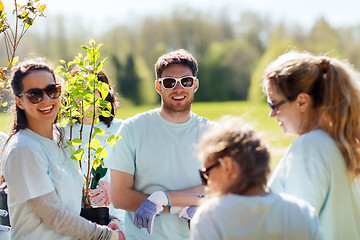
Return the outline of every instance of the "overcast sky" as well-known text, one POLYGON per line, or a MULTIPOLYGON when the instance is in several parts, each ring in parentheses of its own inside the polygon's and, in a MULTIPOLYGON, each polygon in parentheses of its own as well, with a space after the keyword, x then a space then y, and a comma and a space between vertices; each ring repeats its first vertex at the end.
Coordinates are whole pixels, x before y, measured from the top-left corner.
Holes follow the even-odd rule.
MULTIPOLYGON (((92 26, 95 32, 106 30, 116 25, 120 24, 133 25, 140 22, 145 16, 162 16, 170 14, 176 9, 188 7, 194 9, 201 10, 214 16, 219 15, 225 12, 235 23, 242 11, 251 11, 263 14, 269 17, 274 21, 284 21, 292 23, 298 23, 306 28, 311 27, 316 20, 323 16, 333 27, 344 26, 350 26, 360 24, 360 0, 271 0, 165 0, 40 0, 40 3, 47 5, 45 12, 47 16, 47 20, 60 14, 71 19, 79 19, 87 28, 92 26)), ((13 9, 11 4, 14 0, 2 0, 7 9, 11 8, 11 11, 5 11, 10 13, 13 9)), ((43 19, 39 19, 37 28, 41 28, 45 25, 47 21, 43 19)), ((26 0, 16 0, 20 3, 28 2, 26 0)))

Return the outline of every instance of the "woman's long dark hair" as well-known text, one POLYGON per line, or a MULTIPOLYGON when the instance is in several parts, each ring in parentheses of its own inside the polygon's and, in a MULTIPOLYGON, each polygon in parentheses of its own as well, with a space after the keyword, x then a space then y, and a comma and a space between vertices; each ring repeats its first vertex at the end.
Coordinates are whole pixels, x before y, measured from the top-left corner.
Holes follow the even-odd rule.
MULTIPOLYGON (((36 58, 38 59, 26 60, 17 65, 12 72, 12 75, 10 76, 11 88, 13 92, 13 97, 20 95, 23 91, 24 87, 23 86, 23 79, 30 73, 36 71, 46 71, 52 74, 52 75, 56 84, 56 77, 52 68, 49 63, 45 60, 41 58, 36 58)), ((26 115, 24 110, 15 105, 14 116, 14 121, 12 129, 6 142, 4 148, 5 150, 5 147, 13 135, 14 136, 18 132, 23 129, 27 128, 28 122, 26 115)), ((55 125, 55 127, 59 133, 58 144, 61 147, 63 147, 64 132, 59 126, 55 125)), ((3 175, 0 180, 0 185, 4 180, 3 175)), ((55 124, 58 118, 57 116, 54 122, 55 124)))

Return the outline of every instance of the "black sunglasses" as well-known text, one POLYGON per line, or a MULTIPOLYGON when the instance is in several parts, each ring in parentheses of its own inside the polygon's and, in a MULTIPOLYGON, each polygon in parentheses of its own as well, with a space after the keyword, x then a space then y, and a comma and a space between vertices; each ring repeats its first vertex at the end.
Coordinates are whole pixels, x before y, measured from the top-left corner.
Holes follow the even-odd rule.
POLYGON ((187 77, 177 78, 169 77, 159 78, 158 80, 161 84, 162 82, 163 87, 167 89, 171 89, 175 87, 178 81, 179 82, 180 82, 182 87, 187 88, 191 88, 194 84, 195 79, 196 81, 196 77, 194 76, 185 76, 187 77))
POLYGON ((208 181, 210 171, 215 167, 219 165, 220 165, 220 161, 219 161, 215 163, 209 167, 204 169, 199 170, 200 175, 202 182, 203 185, 207 185, 207 179, 208 181))
POLYGON ((275 113, 276 116, 277 112, 277 111, 279 107, 287 102, 287 100, 284 100, 274 105, 268 101, 269 102, 267 102, 272 111, 275 113))
POLYGON ((45 88, 44 89, 36 88, 31 89, 16 96, 20 97, 23 95, 25 95, 31 103, 36 104, 42 101, 44 95, 44 91, 48 97, 52 99, 56 99, 60 96, 61 92, 61 85, 59 84, 53 84, 49 85, 45 88))

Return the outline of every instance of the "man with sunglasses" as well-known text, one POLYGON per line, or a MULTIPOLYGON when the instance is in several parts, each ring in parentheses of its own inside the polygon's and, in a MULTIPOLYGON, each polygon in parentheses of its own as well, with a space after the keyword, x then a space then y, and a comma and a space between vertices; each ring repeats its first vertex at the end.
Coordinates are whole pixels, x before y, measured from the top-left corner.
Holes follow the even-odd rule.
POLYGON ((126 120, 119 130, 118 135, 122 136, 110 153, 112 161, 108 166, 111 170, 111 197, 115 207, 125 209, 125 233, 126 239, 171 239, 189 239, 189 227, 188 223, 195 211, 200 199, 198 195, 203 195, 204 191, 198 171, 201 165, 194 152, 194 148, 202 134, 214 122, 210 121, 191 112, 191 105, 194 99, 194 95, 200 85, 197 76, 198 67, 195 58, 187 51, 180 49, 161 56, 155 66, 156 73, 155 88, 161 97, 161 107, 135 116, 126 120))

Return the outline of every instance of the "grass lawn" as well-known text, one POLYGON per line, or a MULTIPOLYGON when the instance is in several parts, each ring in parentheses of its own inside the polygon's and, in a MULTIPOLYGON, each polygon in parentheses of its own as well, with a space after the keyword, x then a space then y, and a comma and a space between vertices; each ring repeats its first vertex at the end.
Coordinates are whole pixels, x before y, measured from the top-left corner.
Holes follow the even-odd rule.
MULTIPOLYGON (((246 123, 250 123, 256 130, 262 134, 264 139, 268 143, 272 158, 271 163, 271 168, 274 169, 284 153, 289 144, 294 140, 294 136, 285 136, 275 119, 271 119, 268 117, 270 109, 266 103, 252 103, 240 101, 235 102, 222 102, 194 103, 192 107, 192 111, 197 114, 212 120, 217 120, 224 115, 230 115, 242 117, 246 123)), ((154 108, 159 106, 137 106, 131 107, 125 106, 117 110, 116 118, 125 119, 134 115, 154 108)), ((0 131, 9 132, 12 126, 12 118, 10 114, 2 113, 0 115, 0 131)))

